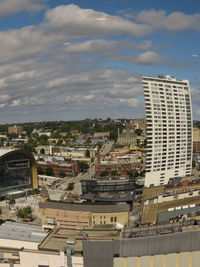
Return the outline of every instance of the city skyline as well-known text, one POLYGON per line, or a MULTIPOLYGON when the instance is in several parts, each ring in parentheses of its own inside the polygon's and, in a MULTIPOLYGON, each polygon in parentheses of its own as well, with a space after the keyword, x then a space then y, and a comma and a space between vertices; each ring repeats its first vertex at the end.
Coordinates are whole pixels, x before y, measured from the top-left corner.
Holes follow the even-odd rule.
POLYGON ((68 1, 58 0, 54 1, 18 0, 0 1, 1 37, 0 60, 1 64, 0 73, 0 109, 1 115, 0 124, 7 123, 50 120, 75 120, 100 117, 111 117, 130 118, 145 117, 145 112, 142 82, 142 75, 154 77, 158 74, 170 74, 179 80, 186 79, 190 81, 193 109, 193 119, 198 119, 200 113, 199 102, 200 98, 199 59, 200 54, 199 49, 200 13, 197 12, 200 4, 195 0, 192 5, 186 1, 175 3, 170 0, 166 4, 159 1, 138 1, 124 0, 104 0, 99 3, 90 0, 82 1, 68 1))

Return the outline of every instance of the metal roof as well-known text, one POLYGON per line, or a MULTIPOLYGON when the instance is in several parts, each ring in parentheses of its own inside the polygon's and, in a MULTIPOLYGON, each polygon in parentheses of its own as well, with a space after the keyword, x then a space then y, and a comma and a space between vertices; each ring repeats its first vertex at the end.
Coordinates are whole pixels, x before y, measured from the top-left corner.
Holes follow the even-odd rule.
POLYGON ((42 228, 42 226, 27 224, 7 221, 1 225, 0 226, 0 238, 5 239, 9 239, 25 241, 40 243, 46 236, 47 234, 42 228))

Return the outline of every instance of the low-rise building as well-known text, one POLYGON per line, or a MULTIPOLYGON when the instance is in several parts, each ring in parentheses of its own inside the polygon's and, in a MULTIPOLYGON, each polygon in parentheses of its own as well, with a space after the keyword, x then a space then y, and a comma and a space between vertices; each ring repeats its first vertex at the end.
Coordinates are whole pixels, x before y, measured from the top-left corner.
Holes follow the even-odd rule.
POLYGON ((142 163, 140 162, 120 162, 110 161, 112 162, 107 161, 109 162, 104 162, 95 164, 95 177, 97 178, 109 176, 107 177, 114 177, 112 176, 119 177, 129 177, 130 173, 140 172, 142 169, 142 163))
POLYGON ((109 137, 110 135, 110 133, 108 132, 96 132, 92 135, 96 138, 100 138, 99 137, 105 138, 103 137, 109 137))
POLYGON ((70 203, 58 201, 49 201, 51 200, 39 204, 41 214, 43 215, 43 224, 64 225, 70 227, 89 227, 93 225, 104 224, 110 224, 117 225, 117 223, 124 225, 128 225, 129 220, 128 216, 130 209, 129 205, 124 203, 119 205, 111 204, 84 204, 70 203))
POLYGON ((52 176, 59 177, 63 177, 68 176, 73 177, 77 176, 80 172, 80 170, 79 163, 76 161, 70 161, 61 163, 51 162, 52 163, 42 161, 38 161, 37 163, 38 167, 40 167, 41 168, 43 173, 46 173, 47 169, 50 168, 52 169, 52 176))

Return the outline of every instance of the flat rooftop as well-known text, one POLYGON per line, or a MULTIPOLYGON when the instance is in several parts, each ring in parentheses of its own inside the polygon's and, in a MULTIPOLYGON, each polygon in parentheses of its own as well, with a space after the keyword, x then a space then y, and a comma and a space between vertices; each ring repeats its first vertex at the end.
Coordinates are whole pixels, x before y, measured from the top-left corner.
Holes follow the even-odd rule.
POLYGON ((33 242, 40 243, 45 238, 47 234, 42 228, 42 226, 35 225, 29 224, 19 223, 7 221, 6 222, 0 225, 0 238, 5 239, 11 239, 16 240, 33 242))
POLYGON ((60 251, 64 251, 65 248, 73 248, 76 254, 77 253, 81 253, 83 249, 83 240, 115 240, 119 238, 119 234, 120 234, 119 230, 114 229, 113 225, 107 225, 107 226, 87 228, 83 229, 72 229, 62 226, 56 226, 48 235, 39 246, 39 250, 47 250, 60 251), (70 241, 73 240, 74 244, 69 244, 68 240, 69 241, 70 241))

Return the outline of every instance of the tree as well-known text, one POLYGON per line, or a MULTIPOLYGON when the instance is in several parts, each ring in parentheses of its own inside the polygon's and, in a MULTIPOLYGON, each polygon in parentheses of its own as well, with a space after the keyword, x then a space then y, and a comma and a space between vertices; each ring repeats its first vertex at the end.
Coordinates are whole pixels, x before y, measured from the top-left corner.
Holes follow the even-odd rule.
POLYGON ((100 176, 104 177, 109 175, 108 171, 105 170, 101 172, 100 176))
POLYGON ((83 172, 89 168, 89 165, 87 163, 83 162, 79 162, 79 164, 81 172, 83 172))
POLYGON ((67 189, 68 190, 73 190, 74 188, 74 183, 69 183, 67 189))
POLYGON ((143 132, 143 130, 139 128, 140 129, 136 129, 135 132, 138 136, 142 136, 141 135, 143 132))
POLYGON ((66 173, 62 170, 59 172, 59 176, 63 178, 64 177, 66 176, 66 173))
POLYGON ((44 172, 41 166, 38 166, 38 174, 40 175, 44 174, 44 172))
POLYGON ((53 176, 54 175, 52 167, 47 167, 46 170, 46 175, 49 176, 53 176))
POLYGON ((194 159, 192 162, 192 168, 195 168, 196 167, 196 163, 194 159))
POLYGON ((31 206, 27 206, 23 208, 22 208, 17 211, 17 215, 19 218, 24 219, 30 215, 32 214, 32 210, 31 206))
POLYGON ((88 148, 85 153, 85 157, 90 158, 90 152, 88 148))
POLYGON ((115 170, 114 169, 111 173, 112 176, 118 176, 118 172, 115 170))
POLYGON ((40 151, 40 154, 44 155, 45 153, 45 149, 43 147, 40 151))

